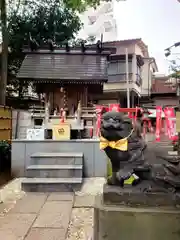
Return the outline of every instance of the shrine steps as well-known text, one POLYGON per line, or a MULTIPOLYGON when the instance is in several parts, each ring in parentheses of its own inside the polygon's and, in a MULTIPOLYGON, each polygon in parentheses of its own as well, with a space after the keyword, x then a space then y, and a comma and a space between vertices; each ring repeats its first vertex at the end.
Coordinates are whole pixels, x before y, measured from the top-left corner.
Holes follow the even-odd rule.
POLYGON ((22 189, 27 192, 53 192, 72 191, 77 190, 81 187, 83 178, 83 153, 64 153, 54 152, 52 153, 36 153, 31 156, 31 160, 30 164, 26 169, 26 178, 22 182, 22 189))
POLYGON ((79 189, 82 183, 82 178, 26 178, 26 179, 22 181, 22 190, 28 192, 72 192, 79 189))
POLYGON ((27 173, 27 177, 32 178, 36 177, 41 178, 54 178, 52 177, 61 178, 69 178, 73 177, 82 178, 82 165, 31 165, 26 169, 27 173))

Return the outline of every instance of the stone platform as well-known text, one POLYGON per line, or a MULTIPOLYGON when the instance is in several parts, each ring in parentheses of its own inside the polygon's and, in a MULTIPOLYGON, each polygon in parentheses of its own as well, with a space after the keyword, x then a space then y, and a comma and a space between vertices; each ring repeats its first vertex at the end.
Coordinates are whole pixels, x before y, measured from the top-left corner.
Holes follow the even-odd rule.
POLYGON ((103 191, 103 199, 104 203, 110 205, 108 204, 114 205, 114 204, 118 205, 135 206, 146 206, 150 207, 165 206, 171 206, 169 207, 180 205, 180 194, 169 193, 163 192, 157 192, 153 193, 149 192, 143 192, 143 188, 144 189, 149 186, 148 181, 146 183, 144 180, 144 182, 133 187, 129 186, 122 188, 118 186, 110 186, 106 184, 104 184, 103 191))
POLYGON ((143 239, 150 240, 157 240, 161 239, 166 240, 180 240, 180 207, 178 206, 180 202, 180 198, 176 195, 164 193, 144 193, 140 191, 140 186, 144 187, 145 182, 143 185, 132 187, 121 188, 117 186, 109 186, 105 184, 104 185, 103 193, 96 197, 94 209, 94 240, 104 240, 102 239, 111 240, 128 239, 135 240, 143 239))
POLYGON ((144 208, 140 207, 136 208, 119 206, 103 205, 102 203, 94 208, 94 240, 117 240, 121 239, 128 240, 137 240, 141 239, 152 240, 157 240, 161 239, 166 240, 180 240, 180 212, 176 209, 172 209, 152 208, 144 208))

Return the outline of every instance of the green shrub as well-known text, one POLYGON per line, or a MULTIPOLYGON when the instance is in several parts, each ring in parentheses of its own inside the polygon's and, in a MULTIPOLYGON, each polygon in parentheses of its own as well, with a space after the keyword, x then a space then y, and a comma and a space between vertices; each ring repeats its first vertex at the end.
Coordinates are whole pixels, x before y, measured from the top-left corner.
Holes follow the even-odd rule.
POLYGON ((10 169, 11 165, 11 144, 10 144, 6 141, 0 141, 0 171, 4 171, 5 170, 10 169))

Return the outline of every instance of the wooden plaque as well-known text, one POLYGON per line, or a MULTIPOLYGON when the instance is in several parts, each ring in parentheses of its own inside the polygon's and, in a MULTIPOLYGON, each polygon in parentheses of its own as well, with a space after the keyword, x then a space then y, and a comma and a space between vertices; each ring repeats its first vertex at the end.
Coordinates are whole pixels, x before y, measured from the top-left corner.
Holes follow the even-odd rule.
POLYGON ((180 132, 180 112, 176 112, 176 132, 180 132))
POLYGON ((56 140, 70 140, 70 124, 65 123, 61 123, 63 124, 55 125, 52 127, 53 135, 53 139, 56 140))

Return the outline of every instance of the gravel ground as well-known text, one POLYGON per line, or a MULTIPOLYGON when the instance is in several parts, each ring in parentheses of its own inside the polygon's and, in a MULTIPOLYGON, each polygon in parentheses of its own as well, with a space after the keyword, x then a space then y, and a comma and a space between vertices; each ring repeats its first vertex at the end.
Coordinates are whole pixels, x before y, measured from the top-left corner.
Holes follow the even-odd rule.
POLYGON ((89 195, 95 195, 99 194, 103 192, 103 185, 105 182, 106 181, 105 178, 98 177, 96 178, 90 178, 84 179, 83 185, 81 189, 81 191, 74 192, 76 193, 74 194, 78 196, 89 195))
MULTIPOLYGON (((83 186, 80 191, 75 192, 75 197, 74 206, 72 210, 71 218, 67 232, 67 236, 66 240, 91 240, 93 236, 93 205, 96 195, 102 193, 103 187, 104 182, 105 184, 105 178, 89 178, 84 180, 83 186)), ((21 185, 22 177, 11 181, 4 187, 0 189, 0 201, 3 201, 0 205, 0 215, 4 215, 11 209, 15 206, 16 202, 25 195, 25 192, 21 191, 21 185)))
POLYGON ((8 212, 9 210, 13 208, 17 201, 18 200, 24 196, 26 194, 22 191, 21 190, 21 183, 22 179, 18 178, 20 179, 15 179, 11 181, 6 185, 4 187, 0 188, 0 214, 4 214, 8 212))
POLYGON ((66 240, 91 240, 93 235, 93 208, 73 208, 72 212, 71 219, 69 226, 66 240))
POLYGON ((103 189, 103 184, 106 182, 105 178, 87 178, 89 179, 84 179, 84 182, 82 187, 80 191, 75 192, 75 197, 74 208, 73 208, 70 222, 69 226, 66 240, 91 240, 93 237, 93 215, 94 211, 93 207, 95 198, 95 196, 102 193, 103 189))

